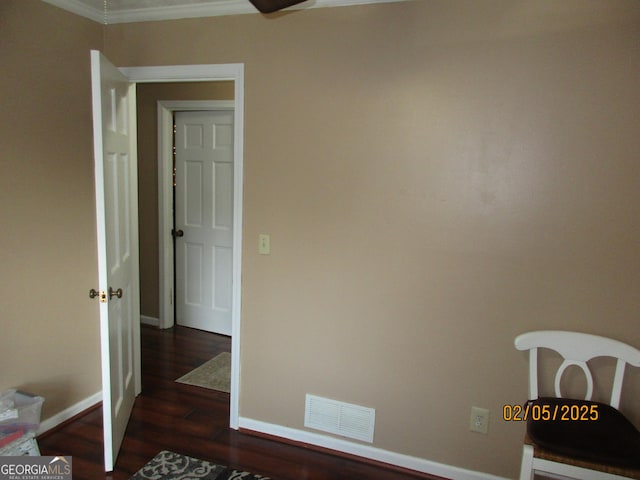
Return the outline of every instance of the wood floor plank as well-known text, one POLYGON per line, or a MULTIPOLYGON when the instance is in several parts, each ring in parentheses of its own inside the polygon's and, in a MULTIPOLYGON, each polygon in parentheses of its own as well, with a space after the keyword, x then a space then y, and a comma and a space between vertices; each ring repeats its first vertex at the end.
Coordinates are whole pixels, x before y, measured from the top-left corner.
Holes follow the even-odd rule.
POLYGON ((142 393, 136 400, 114 471, 106 475, 103 469, 102 410, 98 408, 40 437, 38 441, 42 455, 71 455, 73 459, 73 479, 78 480, 127 480, 161 450, 169 450, 239 469, 267 475, 276 480, 412 480, 437 478, 333 454, 229 429, 229 394, 175 382, 175 380, 223 351, 231 352, 231 338, 184 327, 162 330, 144 325, 141 334, 142 393))

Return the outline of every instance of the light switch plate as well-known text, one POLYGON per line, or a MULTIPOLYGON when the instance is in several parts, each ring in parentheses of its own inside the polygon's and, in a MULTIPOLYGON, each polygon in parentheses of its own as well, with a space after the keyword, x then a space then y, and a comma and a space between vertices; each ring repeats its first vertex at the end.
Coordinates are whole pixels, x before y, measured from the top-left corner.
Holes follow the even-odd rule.
POLYGON ((270 254, 270 235, 266 234, 259 234, 259 254, 266 255, 270 254))

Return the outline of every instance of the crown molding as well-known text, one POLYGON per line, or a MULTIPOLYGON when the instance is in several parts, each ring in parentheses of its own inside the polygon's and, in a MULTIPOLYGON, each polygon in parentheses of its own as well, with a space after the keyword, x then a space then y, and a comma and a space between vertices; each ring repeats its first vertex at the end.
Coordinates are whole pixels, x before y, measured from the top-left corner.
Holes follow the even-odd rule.
POLYGON ((104 11, 90 6, 83 2, 78 0, 41 0, 50 4, 75 14, 92 20, 102 24, 106 23, 105 18, 104 11))
POLYGON ((133 9, 114 11, 110 12, 108 16, 108 24, 155 21, 230 15, 257 13, 255 9, 248 0, 220 0, 215 2, 174 6, 169 6, 133 9))
MULTIPOLYGON (((85 17, 102 24, 109 24, 156 21, 218 16, 246 14, 260 14, 248 0, 220 0, 213 2, 174 6, 165 6, 131 9, 109 10, 106 15, 103 10, 90 6, 79 0, 42 0, 45 2, 66 10, 72 13, 85 17)), ((289 8, 289 10, 301 10, 305 9, 346 6, 381 3, 389 3, 400 2, 409 0, 310 0, 289 8)))

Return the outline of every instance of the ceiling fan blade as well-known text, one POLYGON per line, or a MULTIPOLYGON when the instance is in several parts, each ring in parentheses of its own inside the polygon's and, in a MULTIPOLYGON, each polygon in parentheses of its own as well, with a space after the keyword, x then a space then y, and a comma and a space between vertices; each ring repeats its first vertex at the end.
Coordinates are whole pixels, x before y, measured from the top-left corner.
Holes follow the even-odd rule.
POLYGON ((248 0, 262 13, 270 13, 301 3, 306 0, 248 0))

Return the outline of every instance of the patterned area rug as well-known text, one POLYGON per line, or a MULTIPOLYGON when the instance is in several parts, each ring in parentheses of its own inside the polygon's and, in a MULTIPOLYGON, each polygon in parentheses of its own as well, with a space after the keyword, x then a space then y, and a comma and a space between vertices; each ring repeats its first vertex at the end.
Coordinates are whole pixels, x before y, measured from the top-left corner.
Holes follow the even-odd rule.
POLYGON ((228 393, 230 392, 230 373, 231 355, 227 352, 223 352, 185 375, 177 379, 176 382, 188 384, 216 390, 228 393))
POLYGON ((196 480, 200 479, 209 480, 271 480, 270 477, 257 475, 247 472, 239 471, 205 461, 168 451, 162 451, 134 475, 130 480, 196 480))

